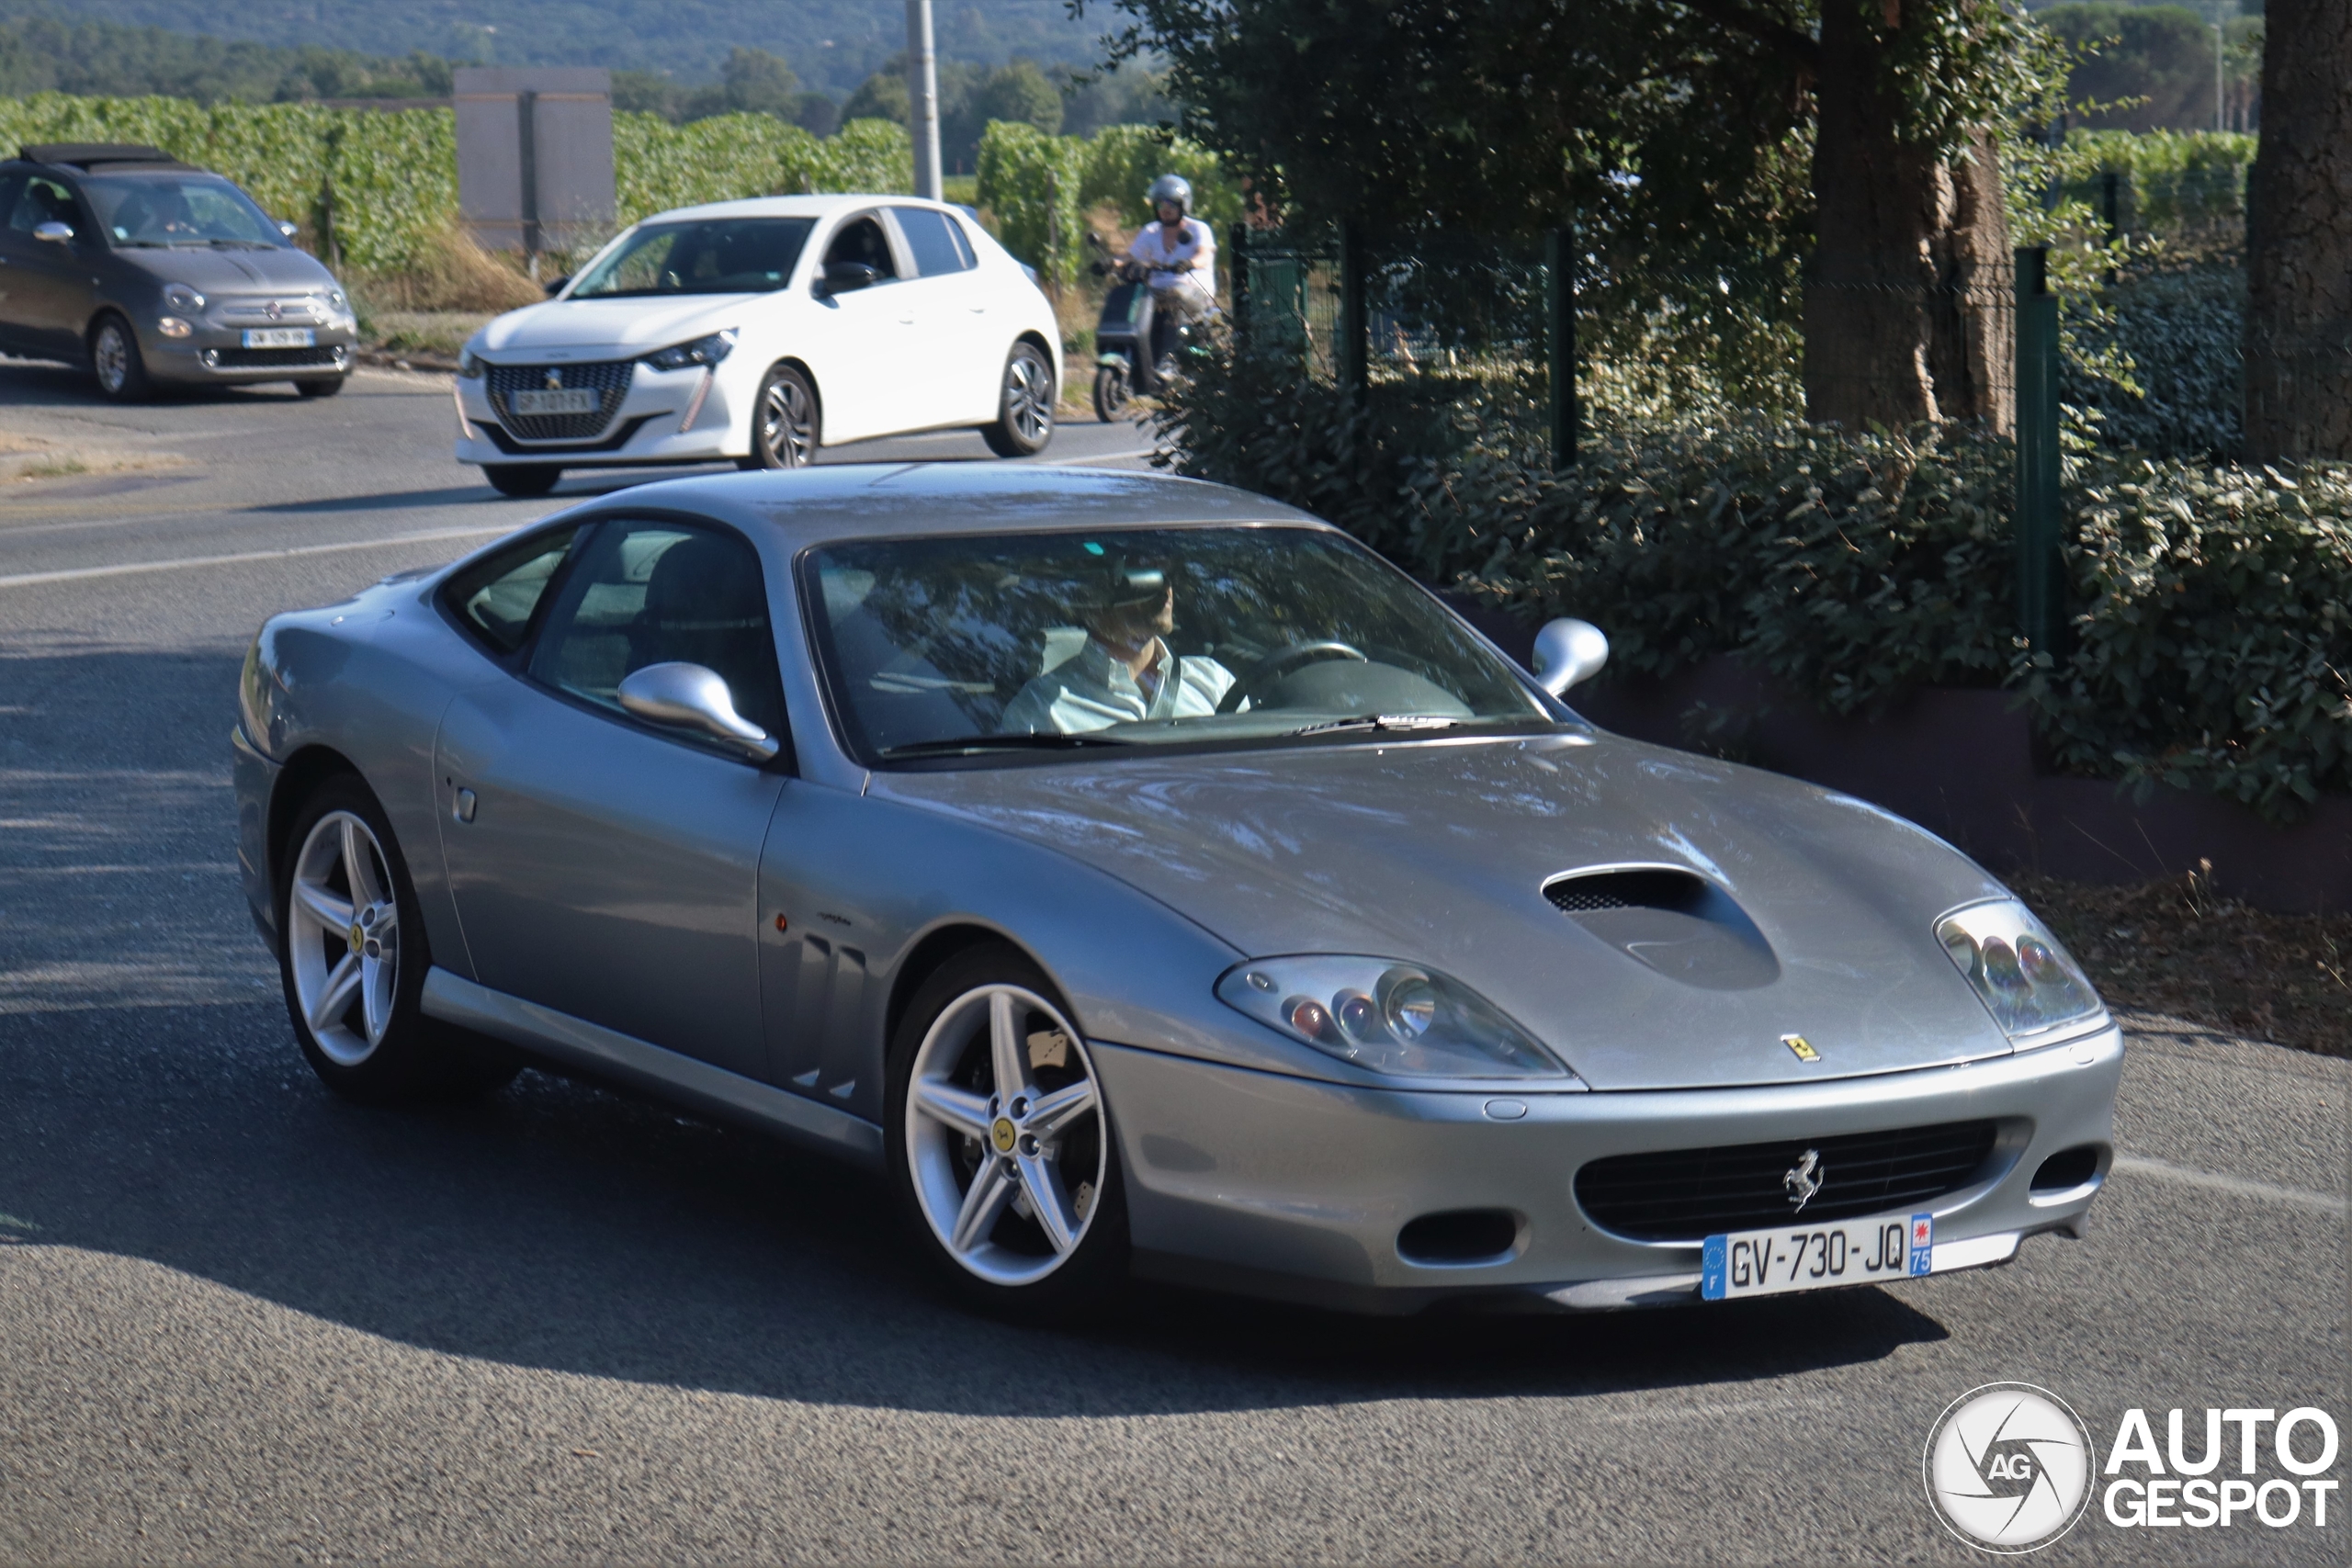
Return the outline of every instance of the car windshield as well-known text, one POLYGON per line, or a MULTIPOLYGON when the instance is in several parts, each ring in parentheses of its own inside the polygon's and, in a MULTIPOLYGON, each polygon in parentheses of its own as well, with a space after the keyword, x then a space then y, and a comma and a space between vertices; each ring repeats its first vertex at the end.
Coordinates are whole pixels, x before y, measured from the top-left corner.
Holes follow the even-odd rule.
POLYGON ((832 701, 854 748, 870 761, 1204 741, 1264 742, 1351 733, 1552 725, 1561 717, 1502 660, 1401 574, 1342 536, 1314 528, 1272 527, 1136 529, 839 543, 812 551, 803 565, 805 589, 832 701))
POLYGON ((793 218, 747 218, 691 220, 642 225, 589 267, 566 296, 571 299, 768 292, 783 288, 789 279, 814 220, 793 218))
POLYGON ((158 171, 98 175, 84 179, 83 187, 108 240, 117 247, 136 248, 185 246, 237 249, 285 247, 286 243, 275 224, 237 186, 217 175, 192 172, 158 171))

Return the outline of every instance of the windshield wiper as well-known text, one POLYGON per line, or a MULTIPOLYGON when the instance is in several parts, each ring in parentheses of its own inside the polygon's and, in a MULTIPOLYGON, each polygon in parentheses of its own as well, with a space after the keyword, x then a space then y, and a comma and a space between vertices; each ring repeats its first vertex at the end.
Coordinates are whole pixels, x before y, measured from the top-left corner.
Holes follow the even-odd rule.
POLYGON ((929 756, 967 754, 1001 750, 1057 750, 1100 746, 1128 746, 1134 742, 1091 733, 1037 732, 948 738, 903 744, 884 749, 878 754, 884 761, 929 756))
POLYGON ((1283 732, 1290 737, 1358 730, 1396 731, 1436 730, 1453 728, 1465 721, 1457 717, 1422 714, 1389 714, 1354 716, 1319 722, 1283 732))

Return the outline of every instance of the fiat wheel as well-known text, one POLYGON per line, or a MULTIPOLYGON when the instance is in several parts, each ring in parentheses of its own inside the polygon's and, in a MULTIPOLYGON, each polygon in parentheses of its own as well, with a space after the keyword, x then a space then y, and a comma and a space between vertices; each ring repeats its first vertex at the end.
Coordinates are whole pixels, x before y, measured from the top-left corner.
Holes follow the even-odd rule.
POLYGON ((794 468, 812 463, 820 446, 820 413, 815 391, 806 376, 790 365, 773 366, 763 381, 754 407, 751 454, 739 464, 745 468, 794 468))
POLYGON ((980 431, 991 451, 1002 457, 1029 457, 1046 448, 1053 434, 1056 390, 1052 363, 1041 348, 1026 340, 1014 344, 1006 362, 1001 389, 999 418, 980 431))
POLYGON ((101 392, 118 401, 142 401, 152 397, 153 389, 134 332, 123 318, 111 312, 100 319, 90 338, 91 366, 101 392))
POLYGON ((424 1016, 420 1000, 431 957, 413 886, 379 805, 356 776, 336 774, 303 802, 288 832, 277 897, 279 958, 284 994, 299 1043, 315 1072, 333 1090, 357 1100, 379 1102, 492 1088, 512 1078, 520 1063, 506 1048, 424 1016))
POLYGON ((895 1181, 917 1237, 958 1296, 982 1310, 1031 1322, 1060 1322, 1098 1309, 1125 1276, 1127 1240, 1121 1176, 1102 1091, 1088 1045, 1041 972, 1014 948, 993 944, 961 953, 927 980, 911 1003, 893 1043, 886 1128, 895 1181))

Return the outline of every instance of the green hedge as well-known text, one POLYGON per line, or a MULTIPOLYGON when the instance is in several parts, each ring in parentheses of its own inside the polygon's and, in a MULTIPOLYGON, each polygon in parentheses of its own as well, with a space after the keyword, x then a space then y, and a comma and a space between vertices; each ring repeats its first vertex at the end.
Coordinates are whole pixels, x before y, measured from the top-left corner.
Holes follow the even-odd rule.
MULTIPOLYGON (((0 101, 0 148, 41 141, 128 141, 152 144, 238 181, 272 214, 304 225, 314 243, 357 273, 394 273, 427 265, 435 241, 458 214, 454 117, 447 108, 384 112, 327 109, 310 105, 202 105, 175 97, 100 98, 46 94, 0 101)), ((904 128, 885 120, 855 120, 824 140, 771 116, 730 115, 674 127, 654 115, 620 113, 614 116, 617 211, 623 224, 672 207, 779 193, 839 190, 902 192, 911 188, 911 150, 904 128)))
POLYGON ((2015 639, 2011 556, 2012 446, 1967 427, 1857 436, 1825 428, 1730 423, 1594 435, 1574 471, 1555 475, 1501 407, 1421 408, 1398 389, 1360 402, 1295 378, 1295 367, 1200 355, 1160 415, 1178 470, 1264 492, 1329 517, 1418 574, 1532 618, 1576 614, 1610 633, 1614 671, 1659 675, 1724 654, 1774 672, 1835 712, 1853 712, 1922 684, 2017 688, 2063 766, 2084 773, 2218 792, 2288 821, 2322 792, 2352 792, 2352 468, 2311 468, 2290 478, 2093 452, 2069 459, 2066 494, 2077 650, 2063 671, 2028 662, 2015 639))
POLYGON ((976 202, 994 218, 999 238, 1014 255, 1036 268, 1041 277, 1061 287, 1073 282, 1084 263, 1085 213, 1100 204, 1113 205, 1127 225, 1139 225, 1151 218, 1144 194, 1157 175, 1172 172, 1185 176, 1194 188, 1194 214, 1220 229, 1239 218, 1243 202, 1238 186, 1223 174, 1212 154, 1182 140, 1170 141, 1152 127, 1109 126, 1091 139, 1049 135, 1026 123, 991 121, 982 134, 977 163, 976 202))

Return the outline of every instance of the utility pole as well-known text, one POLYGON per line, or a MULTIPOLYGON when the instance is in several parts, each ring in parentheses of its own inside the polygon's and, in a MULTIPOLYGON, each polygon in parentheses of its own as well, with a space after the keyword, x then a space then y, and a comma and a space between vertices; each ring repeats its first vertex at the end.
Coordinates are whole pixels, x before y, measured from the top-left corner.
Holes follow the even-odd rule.
POLYGON ((2226 130, 2225 112, 2224 29, 2222 21, 2217 19, 2212 24, 2215 45, 2215 110, 2214 128, 2217 132, 2226 130))
POLYGON ((936 67, 932 0, 906 0, 908 43, 907 72, 916 196, 933 200, 943 199, 936 67))

